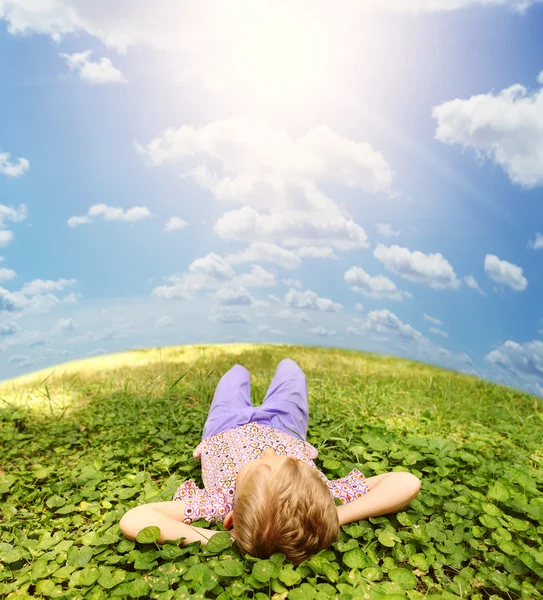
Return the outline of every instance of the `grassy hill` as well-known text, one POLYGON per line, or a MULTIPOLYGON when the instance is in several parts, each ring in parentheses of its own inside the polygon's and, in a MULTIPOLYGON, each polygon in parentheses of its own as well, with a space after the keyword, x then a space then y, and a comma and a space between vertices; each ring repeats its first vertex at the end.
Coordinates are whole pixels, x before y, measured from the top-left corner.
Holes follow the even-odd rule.
POLYGON ((543 424, 541 400, 522 392, 421 363, 341 349, 246 344, 193 346, 137 351, 77 361, 0 384, 0 599, 59 598, 102 600, 108 598, 209 598, 370 599, 543 598, 543 424), (367 477, 392 470, 410 471, 423 480, 419 495, 403 512, 343 526, 340 541, 294 569, 278 554, 266 562, 241 555, 236 545, 218 544, 213 547, 142 544, 124 539, 117 523, 126 510, 141 503, 170 499, 182 480, 192 478, 202 487, 200 463, 192 458, 219 378, 233 365, 240 362, 251 371, 253 404, 260 404, 279 360, 290 357, 306 372, 309 388, 310 423, 307 440, 320 451, 316 464, 331 479, 343 476, 357 466, 367 477))

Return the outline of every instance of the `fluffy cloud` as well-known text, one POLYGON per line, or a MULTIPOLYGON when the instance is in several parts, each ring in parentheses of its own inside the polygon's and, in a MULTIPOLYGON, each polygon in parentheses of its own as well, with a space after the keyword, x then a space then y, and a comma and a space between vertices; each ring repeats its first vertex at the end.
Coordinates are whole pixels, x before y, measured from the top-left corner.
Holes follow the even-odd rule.
POLYGON ((65 60, 70 69, 78 71, 80 78, 92 84, 125 83, 126 79, 120 70, 114 67, 110 59, 103 57, 97 62, 90 60, 92 50, 88 50, 80 53, 68 54, 59 54, 65 60))
POLYGON ((255 302, 249 293, 245 288, 241 287, 239 288, 221 288, 214 294, 219 303, 225 305, 250 305, 255 302))
POLYGON ((152 213, 145 207, 133 207, 129 209, 124 209, 116 207, 111 207, 104 204, 97 204, 90 207, 88 212, 88 216, 76 216, 70 217, 67 221, 68 225, 73 228, 79 225, 88 223, 92 220, 88 217, 95 217, 102 216, 105 221, 138 221, 152 216, 152 213))
POLYGON ((234 277, 235 273, 231 266, 222 258, 216 254, 212 252, 205 257, 194 260, 189 266, 189 273, 201 274, 216 280, 223 281, 229 280, 234 277))
POLYGON ((0 268, 0 282, 9 280, 15 278, 16 278, 16 273, 14 270, 6 268, 0 268))
POLYGON ((390 224, 377 223, 376 228, 379 234, 380 234, 387 237, 391 237, 400 235, 400 231, 393 231, 390 224))
POLYGON ((536 237, 534 241, 530 240, 528 243, 529 247, 530 247, 535 250, 543 248, 543 235, 539 233, 536 233, 536 237))
POLYGON ((382 275, 374 276, 370 276, 362 267, 354 266, 344 273, 344 279, 353 291, 360 293, 368 297, 379 299, 388 299, 398 301, 402 301, 406 298, 408 299, 412 297, 411 293, 404 291, 400 291, 390 279, 382 275))
POLYGON ((298 280, 288 279, 282 279, 281 282, 287 286, 290 287, 294 287, 299 289, 303 287, 303 286, 302 282, 298 280))
POLYGON ((436 139, 447 144, 459 144, 464 148, 473 148, 478 156, 489 158, 504 169, 512 182, 526 188, 543 185, 543 89, 529 93, 524 85, 516 84, 495 94, 491 93, 473 96, 467 100, 457 99, 443 103, 433 109, 433 116, 437 120, 436 139))
POLYGON ((164 231, 168 231, 166 232, 177 230, 182 230, 188 226, 188 222, 178 217, 171 217, 165 224, 164 231))
POLYGON ((522 291, 526 289, 528 284, 527 280, 523 275, 523 269, 520 267, 509 262, 500 260, 496 255, 485 255, 484 267, 489 277, 498 283, 506 285, 516 291, 522 291))
POLYGON ((6 322, 8 323, 0 324, 0 336, 5 337, 13 335, 17 333, 20 329, 18 325, 14 322, 6 322))
POLYGON ((0 247, 6 246, 13 240, 14 236, 12 231, 5 229, 7 221, 18 222, 24 221, 27 216, 27 205, 21 204, 18 209, 1 204, 0 205, 0 247))
POLYGON ((306 309, 329 312, 338 312, 342 309, 342 305, 326 298, 319 297, 315 292, 308 290, 301 292, 291 288, 285 296, 284 301, 285 305, 294 308, 306 309))
POLYGON ((77 327, 74 322, 72 318, 61 318, 58 322, 57 327, 58 331, 63 332, 69 331, 73 331, 77 330, 77 327))
POLYGON ((55 281, 51 280, 46 280, 36 279, 24 284, 20 292, 25 295, 35 295, 55 291, 62 291, 67 287, 76 284, 77 280, 73 278, 71 279, 64 279, 60 279, 55 281))
POLYGON ((478 291, 481 295, 485 295, 485 293, 480 287, 478 283, 475 278, 471 275, 469 275, 464 277, 464 280, 467 286, 478 291))
POLYGON ((393 313, 386 309, 371 311, 368 315, 364 324, 365 329, 375 334, 396 339, 400 341, 413 342, 418 344, 423 343, 428 341, 421 333, 409 325, 404 323, 393 313))
POLYGON ((265 287, 278 285, 274 275, 259 265, 252 265, 249 273, 236 274, 232 267, 222 258, 214 253, 210 253, 205 257, 193 261, 189 267, 189 273, 164 277, 169 284, 156 287, 152 290, 152 295, 166 299, 177 299, 188 300, 194 298, 194 293, 203 290, 216 290, 227 282, 230 287, 265 287))
POLYGON ((13 293, 7 290, 0 286, 0 312, 15 312, 23 309, 27 304, 27 300, 22 294, 18 293, 13 293))
POLYGON ((262 214, 247 206, 241 209, 229 211, 220 217, 214 225, 214 230, 221 238, 242 241, 262 240, 270 242, 279 241, 287 246, 302 246, 308 244, 314 246, 330 246, 339 250, 349 250, 355 248, 369 248, 366 232, 352 220, 340 215, 333 215, 321 212, 317 213, 311 213, 300 211, 294 211, 266 214, 262 214))
POLYGON ((8 230, 0 230, 0 247, 4 247, 6 246, 14 239, 14 235, 12 231, 8 230))
POLYGON ((363 305, 359 303, 357 303, 355 307, 356 311, 359 312, 363 312, 365 310, 363 305))
POLYGON ((333 249, 329 247, 306 246, 302 246, 295 249, 296 254, 301 257, 306 258, 330 258, 338 260, 338 256, 335 254, 333 249))
POLYGON ((486 356, 486 360, 508 371, 514 375, 522 377, 535 377, 543 381, 543 342, 539 340, 535 340, 522 344, 509 340, 496 349, 492 351, 486 356))
MULTIPOLYGON (((21 175, 29 169, 29 161, 24 158, 19 158, 17 162, 11 162, 10 157, 10 153, 4 153, 0 152, 0 173, 12 177, 17 177, 21 175)), ((1 11, 1 4, 0 9, 1 11)))
POLYGON ((374 251, 374 256, 383 263, 386 269, 406 279, 426 286, 433 289, 455 289, 460 286, 460 282, 457 278, 453 268, 445 258, 439 253, 431 254, 425 254, 419 251, 412 252, 407 248, 394 245, 388 248, 379 243, 374 251))
POLYGON ((340 214, 336 204, 319 189, 319 183, 336 183, 370 192, 388 191, 392 182, 392 173, 385 159, 366 142, 357 142, 341 136, 325 126, 317 127, 294 139, 284 130, 266 121, 249 117, 231 119, 214 121, 200 128, 184 125, 176 130, 168 129, 145 147, 135 141, 135 148, 145 155, 150 165, 177 163, 187 166, 188 172, 201 187, 210 191, 217 200, 245 205, 264 210, 273 205, 278 210, 296 210, 323 211, 340 214))
POLYGON ((277 264, 289 270, 295 269, 300 267, 302 263, 299 257, 295 252, 282 248, 276 244, 263 242, 253 242, 251 246, 241 251, 224 256, 224 262, 231 264, 236 264, 248 262, 267 262, 277 264))

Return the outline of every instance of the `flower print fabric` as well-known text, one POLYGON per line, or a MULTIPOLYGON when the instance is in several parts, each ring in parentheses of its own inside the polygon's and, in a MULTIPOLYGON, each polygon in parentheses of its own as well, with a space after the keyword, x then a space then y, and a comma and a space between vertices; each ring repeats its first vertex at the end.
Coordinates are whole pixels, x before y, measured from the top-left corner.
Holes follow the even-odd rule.
POLYGON ((200 489, 193 480, 183 482, 174 495, 173 500, 183 500, 186 504, 183 522, 187 524, 201 518, 211 522, 218 521, 222 522, 227 514, 233 509, 236 491, 236 475, 244 464, 257 458, 266 447, 271 447, 280 455, 288 455, 301 460, 316 471, 327 485, 333 498, 339 498, 343 505, 367 493, 369 489, 365 476, 357 469, 353 469, 347 476, 336 480, 329 480, 317 467, 313 461, 318 455, 317 449, 306 441, 284 432, 256 422, 251 422, 244 425, 229 429, 203 440, 194 450, 193 457, 202 460, 202 478, 205 489, 200 489))

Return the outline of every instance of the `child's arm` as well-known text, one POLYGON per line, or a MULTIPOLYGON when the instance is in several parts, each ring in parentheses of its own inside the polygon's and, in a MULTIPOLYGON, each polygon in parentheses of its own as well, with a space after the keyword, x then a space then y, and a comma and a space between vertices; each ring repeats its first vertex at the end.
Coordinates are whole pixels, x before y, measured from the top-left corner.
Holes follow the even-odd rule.
POLYGON ((421 484, 420 480, 411 473, 403 472, 390 472, 366 479, 370 489, 365 495, 350 502, 337 507, 339 522, 340 526, 348 523, 382 515, 398 512, 406 506, 418 495, 421 484))
POLYGON ((135 507, 127 511, 120 521, 119 526, 123 534, 130 539, 135 539, 139 531, 148 526, 156 526, 160 528, 161 535, 157 542, 162 543, 167 540, 176 540, 182 537, 185 538, 183 545, 199 540, 204 546, 212 536, 220 532, 190 525, 183 523, 185 503, 181 500, 150 503, 135 507))

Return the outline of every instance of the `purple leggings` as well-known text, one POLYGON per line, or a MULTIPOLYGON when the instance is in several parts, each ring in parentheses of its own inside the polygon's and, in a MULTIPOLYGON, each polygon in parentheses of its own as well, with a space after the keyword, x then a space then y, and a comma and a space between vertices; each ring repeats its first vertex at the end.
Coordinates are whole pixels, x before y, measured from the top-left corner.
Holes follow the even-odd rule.
POLYGON ((307 434, 309 414, 308 405, 308 389, 305 375, 297 363, 291 359, 284 359, 279 363, 261 406, 256 407, 251 404, 250 375, 246 368, 237 364, 222 376, 217 386, 203 432, 202 440, 226 430, 254 421, 299 437, 305 440, 307 434))

